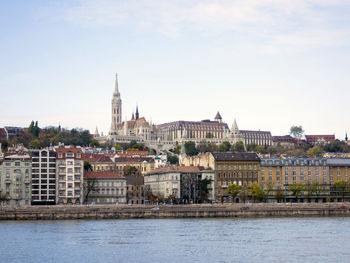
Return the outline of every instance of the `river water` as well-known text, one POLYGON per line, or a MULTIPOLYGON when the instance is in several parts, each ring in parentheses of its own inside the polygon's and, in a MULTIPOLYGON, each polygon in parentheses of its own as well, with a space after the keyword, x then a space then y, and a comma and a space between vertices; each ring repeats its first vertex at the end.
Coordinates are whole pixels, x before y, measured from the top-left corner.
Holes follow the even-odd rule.
POLYGON ((350 262, 350 218, 270 218, 266 219, 196 219, 112 220, 46 221, 0 221, 0 262, 270 262, 350 262))

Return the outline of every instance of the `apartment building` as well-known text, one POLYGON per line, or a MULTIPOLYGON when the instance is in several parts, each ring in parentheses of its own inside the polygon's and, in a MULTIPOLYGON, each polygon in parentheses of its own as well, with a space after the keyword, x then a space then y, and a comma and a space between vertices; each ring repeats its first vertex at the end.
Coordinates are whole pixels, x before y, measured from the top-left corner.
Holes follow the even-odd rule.
POLYGON ((44 149, 42 150, 31 150, 32 172, 32 198, 31 205, 56 205, 56 152, 52 149, 44 149))
POLYGON ((56 154, 56 190, 57 188, 56 197, 56 203, 61 205, 72 204, 82 204, 83 200, 83 167, 82 150, 79 148, 69 147, 61 147, 55 148, 56 154))
POLYGON ((5 204, 9 206, 23 206, 31 204, 31 160, 28 154, 10 154, 5 156, 3 162, 0 166, 0 194, 5 195, 7 199, 5 204))

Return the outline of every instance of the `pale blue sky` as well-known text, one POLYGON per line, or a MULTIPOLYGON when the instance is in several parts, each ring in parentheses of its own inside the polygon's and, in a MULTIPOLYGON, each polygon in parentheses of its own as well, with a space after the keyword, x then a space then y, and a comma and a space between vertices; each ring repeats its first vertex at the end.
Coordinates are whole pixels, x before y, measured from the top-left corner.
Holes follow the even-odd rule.
POLYGON ((119 76, 119 85, 123 103, 123 118, 130 117, 137 103, 141 114, 156 123, 180 120, 193 120, 212 119, 218 110, 230 127, 235 117, 240 129, 270 130, 275 135, 287 134, 291 125, 302 125, 307 134, 334 134, 343 140, 346 129, 350 132, 350 15, 350 0, 299 0, 163 1, 159 0, 101 1, 2 1, 0 11, 0 81, 1 97, 0 126, 11 125, 28 126, 31 120, 38 120, 41 126, 62 124, 65 128, 84 127, 93 132, 96 125, 106 134, 110 125, 111 99, 113 91, 115 71, 119 76))

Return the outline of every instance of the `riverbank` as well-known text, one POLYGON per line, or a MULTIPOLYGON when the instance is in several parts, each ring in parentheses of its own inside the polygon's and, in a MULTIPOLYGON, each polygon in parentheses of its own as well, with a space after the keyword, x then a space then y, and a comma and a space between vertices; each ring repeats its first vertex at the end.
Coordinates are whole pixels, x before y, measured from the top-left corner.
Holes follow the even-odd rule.
POLYGON ((135 205, 131 206, 127 205, 79 206, 40 206, 18 207, 14 208, 8 207, 2 207, 0 211, 0 220, 59 220, 82 219, 122 219, 143 218, 147 219, 162 218, 220 218, 275 217, 330 216, 350 216, 350 203, 299 203, 277 204, 262 204, 245 204, 185 205, 172 205, 174 206, 164 205, 157 206, 149 205, 135 205))

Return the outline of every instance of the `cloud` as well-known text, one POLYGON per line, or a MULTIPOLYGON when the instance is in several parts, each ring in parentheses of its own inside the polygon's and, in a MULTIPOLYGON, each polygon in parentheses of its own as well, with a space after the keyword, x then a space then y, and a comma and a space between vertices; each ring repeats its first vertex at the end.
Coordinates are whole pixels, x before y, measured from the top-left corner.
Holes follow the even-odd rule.
MULTIPOLYGON (((250 35, 256 37, 269 38, 270 42, 276 45, 290 45, 294 42, 297 46, 304 45, 308 47, 318 45, 324 46, 338 44, 342 34, 349 32, 349 28, 338 29, 339 25, 332 23, 342 12, 344 8, 350 8, 349 0, 211 0, 195 0, 191 1, 179 0, 168 1, 158 0, 131 0, 125 1, 103 0, 79 0, 64 6, 59 7, 55 18, 86 27, 123 27, 127 26, 137 30, 157 32, 173 37, 178 37, 187 32, 195 32, 205 35, 217 35, 230 33, 250 35), (312 34, 309 38, 304 31, 312 34), (336 41, 332 40, 334 36, 336 41)), ((342 15, 346 17, 346 11, 342 15)))

